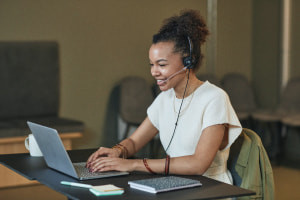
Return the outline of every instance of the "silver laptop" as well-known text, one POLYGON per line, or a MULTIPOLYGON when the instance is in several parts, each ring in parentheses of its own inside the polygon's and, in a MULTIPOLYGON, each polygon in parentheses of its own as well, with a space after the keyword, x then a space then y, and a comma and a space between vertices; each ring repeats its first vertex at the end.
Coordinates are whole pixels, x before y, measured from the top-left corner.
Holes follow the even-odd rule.
POLYGON ((94 173, 89 171, 85 166, 85 162, 76 163, 72 163, 70 158, 66 151, 60 138, 58 134, 57 130, 37 124, 31 122, 27 122, 28 125, 38 144, 46 162, 47 166, 58 171, 73 177, 80 180, 94 179, 107 177, 125 175, 130 174, 127 172, 120 172, 116 171, 104 172, 96 172, 94 173))

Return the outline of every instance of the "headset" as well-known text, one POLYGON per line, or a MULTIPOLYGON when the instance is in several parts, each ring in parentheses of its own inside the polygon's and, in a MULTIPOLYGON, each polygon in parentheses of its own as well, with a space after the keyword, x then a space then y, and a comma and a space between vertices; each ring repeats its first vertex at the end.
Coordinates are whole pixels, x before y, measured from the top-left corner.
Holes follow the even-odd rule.
POLYGON ((184 67, 186 67, 187 69, 191 69, 195 66, 193 66, 194 64, 194 60, 192 56, 193 50, 193 46, 191 40, 189 36, 187 36, 188 41, 189 45, 189 56, 183 58, 183 63, 184 67))
POLYGON ((185 96, 187 87, 189 82, 189 79, 190 71, 194 66, 194 60, 192 56, 193 48, 191 40, 189 36, 187 36, 188 41, 189 45, 189 56, 183 58, 183 64, 186 69, 188 69, 187 80, 183 95, 183 96, 178 113, 176 120, 175 125, 173 132, 173 133, 166 149, 165 150, 166 154, 169 148, 174 137, 175 132, 177 127, 180 114, 180 113, 185 96))

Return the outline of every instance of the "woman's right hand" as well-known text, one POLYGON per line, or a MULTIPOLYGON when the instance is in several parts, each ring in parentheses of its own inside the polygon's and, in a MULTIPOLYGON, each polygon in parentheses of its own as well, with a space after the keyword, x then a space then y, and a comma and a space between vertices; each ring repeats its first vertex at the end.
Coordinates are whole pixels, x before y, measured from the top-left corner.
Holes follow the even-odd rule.
POLYGON ((117 158, 120 157, 121 152, 117 149, 101 147, 89 157, 86 164, 86 168, 89 168, 90 167, 90 163, 97 159, 97 158, 102 157, 113 157, 117 158))

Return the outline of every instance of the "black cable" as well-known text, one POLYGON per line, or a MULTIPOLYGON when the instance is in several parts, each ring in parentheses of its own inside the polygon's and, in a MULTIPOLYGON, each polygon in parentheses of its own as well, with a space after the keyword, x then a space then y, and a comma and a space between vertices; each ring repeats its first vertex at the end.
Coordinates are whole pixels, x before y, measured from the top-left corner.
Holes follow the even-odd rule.
POLYGON ((180 106, 177 117, 175 124, 174 130, 170 141, 165 151, 167 152, 168 149, 173 139, 177 126, 180 114, 181 109, 183 104, 183 102, 185 95, 186 91, 189 81, 189 76, 190 70, 188 67, 188 76, 186 84, 184 91, 182 100, 180 106))

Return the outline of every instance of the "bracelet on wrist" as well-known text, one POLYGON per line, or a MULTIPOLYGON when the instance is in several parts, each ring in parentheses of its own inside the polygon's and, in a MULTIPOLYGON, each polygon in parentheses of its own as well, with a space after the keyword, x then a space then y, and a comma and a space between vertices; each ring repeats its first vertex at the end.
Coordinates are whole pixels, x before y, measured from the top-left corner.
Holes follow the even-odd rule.
POLYGON ((152 170, 149 166, 147 162, 147 159, 145 158, 143 158, 143 161, 144 165, 149 172, 153 174, 157 174, 153 171, 152 170))
POLYGON ((169 175, 170 159, 170 157, 171 156, 167 155, 165 163, 165 175, 169 175))
POLYGON ((126 148, 127 147, 119 143, 119 144, 117 145, 121 147, 123 151, 122 150, 123 156, 123 158, 128 158, 128 149, 126 148))
POLYGON ((125 160, 128 156, 128 151, 126 147, 124 145, 120 144, 116 144, 116 145, 111 148, 114 149, 119 149, 120 151, 120 157, 124 158, 125 160))

